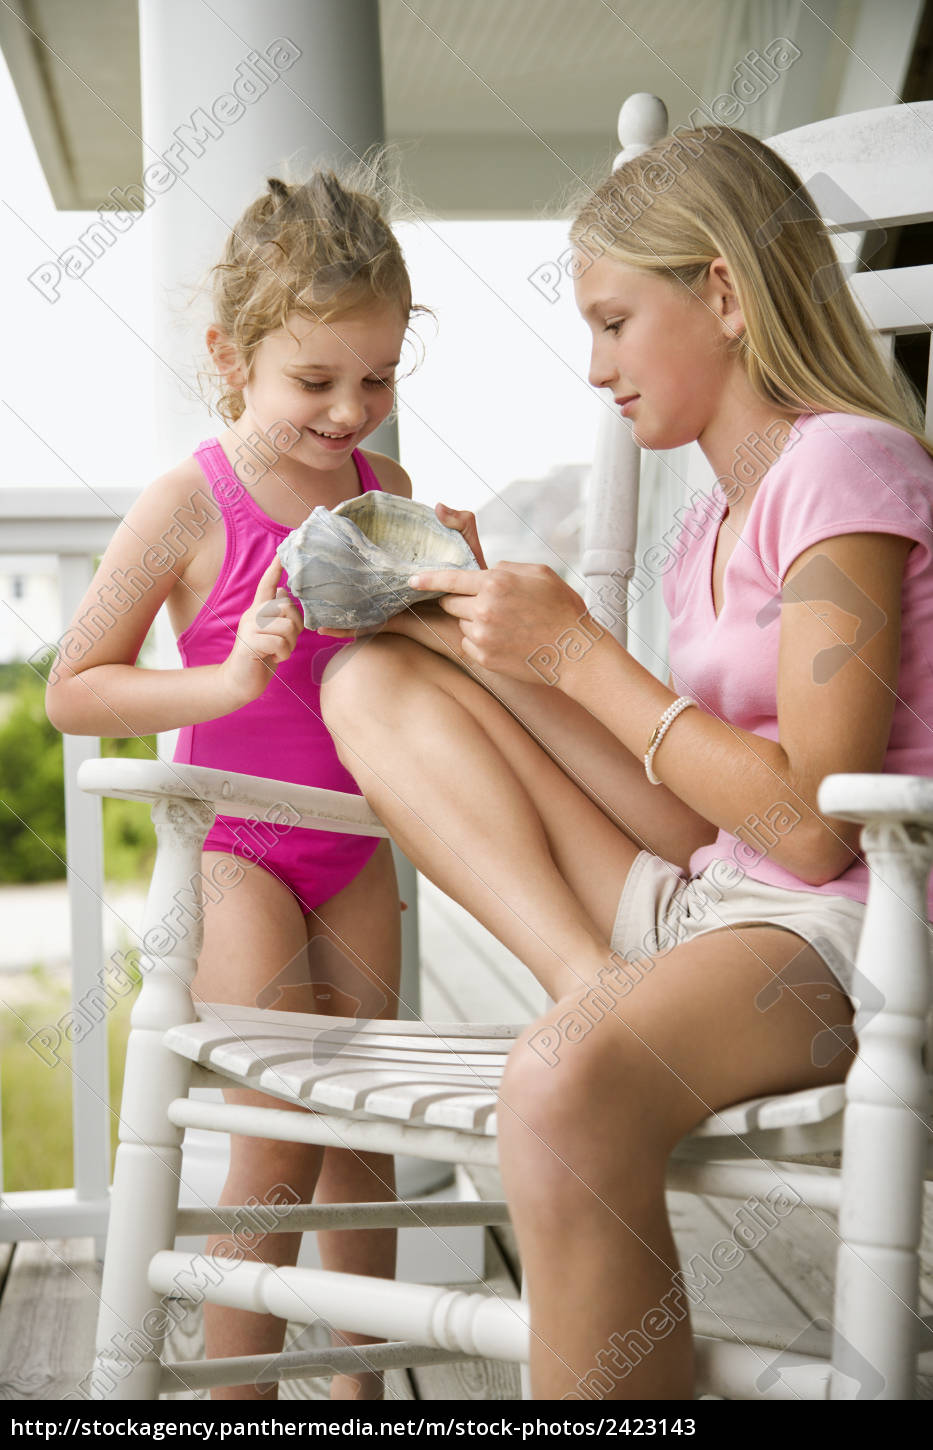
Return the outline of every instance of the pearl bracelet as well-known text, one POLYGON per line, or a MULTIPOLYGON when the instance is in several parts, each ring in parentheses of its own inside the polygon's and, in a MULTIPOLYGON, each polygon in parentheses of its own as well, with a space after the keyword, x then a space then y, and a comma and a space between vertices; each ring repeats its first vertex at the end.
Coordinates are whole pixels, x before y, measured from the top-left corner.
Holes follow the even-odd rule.
POLYGON ((681 696, 665 710, 655 727, 648 744, 648 748, 644 758, 644 763, 647 777, 651 784, 658 785, 663 784, 654 773, 652 769, 652 763, 655 752, 673 720, 686 708, 697 703, 690 698, 685 696, 681 696))

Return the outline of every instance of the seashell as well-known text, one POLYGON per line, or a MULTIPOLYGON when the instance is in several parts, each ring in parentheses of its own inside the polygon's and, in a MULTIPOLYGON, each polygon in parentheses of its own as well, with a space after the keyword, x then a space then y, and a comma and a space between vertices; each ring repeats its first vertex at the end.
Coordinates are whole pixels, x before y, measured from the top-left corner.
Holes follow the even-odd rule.
POLYGON ((389 493, 373 491, 342 501, 332 510, 316 506, 305 521, 285 538, 276 551, 288 575, 289 588, 301 604, 306 628, 364 629, 377 627, 409 605, 439 597, 443 591, 414 590, 406 583, 411 572, 440 568, 480 568, 462 534, 441 524, 432 507, 389 493))

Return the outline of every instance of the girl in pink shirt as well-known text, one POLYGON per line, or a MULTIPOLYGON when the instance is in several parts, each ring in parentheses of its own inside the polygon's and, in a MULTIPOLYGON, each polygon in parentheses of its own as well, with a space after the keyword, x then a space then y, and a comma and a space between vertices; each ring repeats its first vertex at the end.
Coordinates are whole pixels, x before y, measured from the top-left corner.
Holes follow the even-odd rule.
POLYGON ((347 766, 411 860, 484 923, 536 975, 555 1004, 518 1039, 503 1080, 498 1118, 500 1162, 529 1291, 533 1397, 677 1399, 694 1395, 692 1332, 663 1190, 670 1150, 701 1121, 730 1103, 843 1080, 852 1059, 853 999, 870 1011, 873 988, 854 971, 867 882, 855 824, 821 816, 816 790, 826 774, 891 770, 932 775, 933 445, 924 435, 921 403, 899 368, 888 376, 819 219, 799 220, 804 187, 778 155, 750 134, 715 126, 668 137, 623 166, 586 198, 572 225, 576 301, 592 332, 591 383, 611 391, 640 448, 668 450, 697 440, 719 484, 670 525, 665 550, 651 550, 671 615, 669 682, 642 667, 603 627, 625 598, 602 598, 589 613, 580 594, 546 566, 503 562, 478 574, 420 573, 414 587, 450 591, 357 644, 325 678, 321 702, 347 766))

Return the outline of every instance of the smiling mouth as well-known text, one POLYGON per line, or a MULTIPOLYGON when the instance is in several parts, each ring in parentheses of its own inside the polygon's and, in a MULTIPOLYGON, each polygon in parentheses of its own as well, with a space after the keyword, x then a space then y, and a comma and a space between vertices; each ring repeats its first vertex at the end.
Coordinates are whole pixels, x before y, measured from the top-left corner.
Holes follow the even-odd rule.
POLYGON ((308 430, 317 436, 333 441, 337 441, 354 436, 354 432, 338 433, 328 433, 311 428, 308 430))

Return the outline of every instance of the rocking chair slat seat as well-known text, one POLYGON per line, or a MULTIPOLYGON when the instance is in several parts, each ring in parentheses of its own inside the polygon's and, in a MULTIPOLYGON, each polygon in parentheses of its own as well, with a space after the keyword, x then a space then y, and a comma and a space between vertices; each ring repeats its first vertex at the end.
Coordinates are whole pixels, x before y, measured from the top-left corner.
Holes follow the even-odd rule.
POLYGON ((693 1130, 693 1137, 706 1139, 825 1122, 841 1113, 845 1102, 845 1084, 831 1084, 807 1089, 778 1097, 761 1097, 728 1107, 707 1118, 693 1130))
MULTIPOLYGON (((366 1036, 349 1031, 333 1042, 329 1016, 290 1013, 291 1038, 267 1035, 266 1011, 236 1008, 236 1037, 231 1034, 234 1010, 215 1003, 198 1009, 212 1014, 208 1019, 171 1028, 164 1037, 167 1047, 226 1078, 313 1109, 371 1114, 489 1134, 494 1133, 497 1090, 508 1055, 501 1036, 487 1039, 485 1054, 474 1051, 476 1039, 462 1036, 462 1024, 433 1024, 429 1048, 425 1044, 424 1023, 387 1022, 388 1032, 366 1036), (323 1043, 318 1060, 309 1055, 309 1043, 323 1043), (414 1048, 407 1043, 409 1025, 414 1048)), ((706 1141, 818 1123, 840 1118, 845 1100, 844 1084, 832 1084, 777 1097, 762 1097, 727 1107, 701 1122, 689 1137, 706 1141)))
MULTIPOLYGON (((501 1036, 489 1040, 487 1053, 470 1051, 477 1039, 458 1035, 458 1024, 452 1024, 449 1036, 443 1026, 436 1026, 430 1052, 421 1048, 423 1032, 413 1031, 414 1051, 403 1046, 406 1034, 397 1030, 385 1034, 381 1045, 374 1034, 366 1043, 366 1051, 332 1042, 329 1027, 334 1019, 314 1014, 288 1014, 302 1035, 266 1037, 263 1011, 256 1010, 252 1019, 240 1011, 236 1037, 215 1018, 174 1027, 165 1034, 164 1043, 174 1051, 229 1080, 312 1109, 381 1116, 395 1120, 456 1128, 487 1135, 493 1132, 498 1088, 507 1057, 501 1036)), ((399 1030, 408 1023, 385 1024, 399 1030)))

